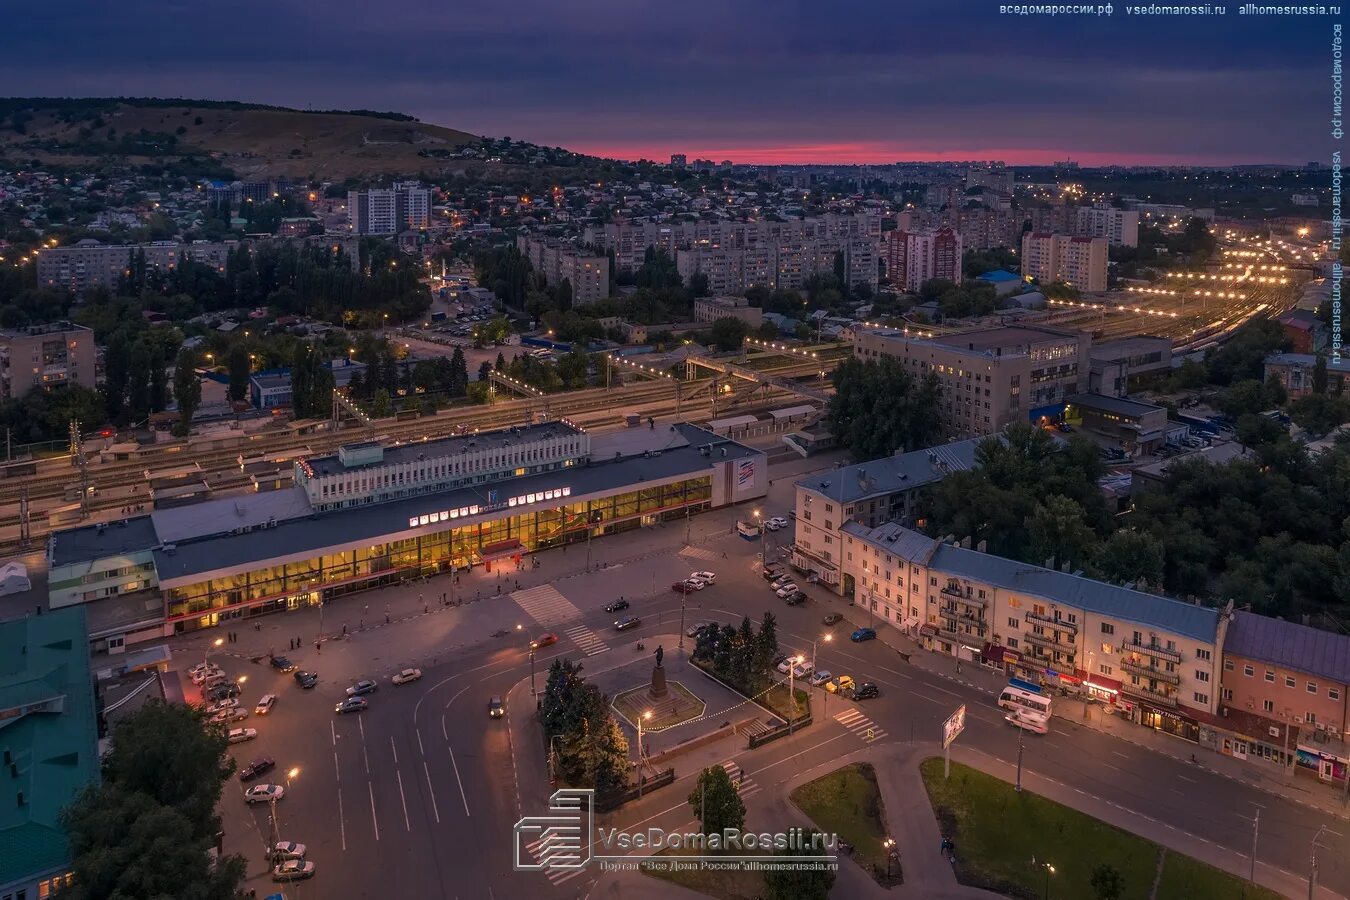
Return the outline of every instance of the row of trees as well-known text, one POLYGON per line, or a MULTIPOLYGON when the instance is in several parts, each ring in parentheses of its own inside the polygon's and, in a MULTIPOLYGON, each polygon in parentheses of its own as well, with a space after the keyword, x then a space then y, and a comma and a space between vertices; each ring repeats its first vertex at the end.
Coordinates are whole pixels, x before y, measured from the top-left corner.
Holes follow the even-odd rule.
POLYGON ((540 703, 539 714, 546 744, 556 749, 553 761, 555 773, 569 784, 591 786, 602 796, 620 793, 628 787, 628 741, 610 711, 609 698, 594 685, 587 683, 581 673, 583 666, 568 659, 555 659, 551 665, 540 703))
POLYGON ((768 689, 773 682, 773 662, 779 651, 775 618, 771 612, 765 612, 757 630, 746 616, 739 627, 710 625, 698 631, 692 658, 708 667, 718 677, 746 695, 755 696, 768 689))

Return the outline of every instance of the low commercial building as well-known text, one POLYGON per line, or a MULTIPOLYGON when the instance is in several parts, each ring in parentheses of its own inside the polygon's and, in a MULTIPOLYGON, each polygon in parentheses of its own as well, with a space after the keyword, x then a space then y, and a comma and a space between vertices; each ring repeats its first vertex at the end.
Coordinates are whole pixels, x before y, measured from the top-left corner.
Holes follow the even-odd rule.
POLYGON ((59 386, 76 385, 92 390, 96 387, 96 353, 94 333, 90 328, 68 322, 58 322, 0 331, 0 400, 19 398, 34 390, 44 390, 59 386))
POLYGON ((1064 422, 1081 429, 1103 446, 1115 448, 1130 456, 1150 454, 1166 442, 1168 431, 1168 410, 1164 407, 1117 397, 1094 394, 1079 394, 1067 398, 1064 416, 1064 422))
POLYGON ((5 767, 0 775, 0 898, 15 900, 45 900, 72 883, 72 857, 60 814, 83 789, 99 781, 98 724, 84 610, 75 608, 0 623, 0 749, 5 767))
POLYGON ((1114 341, 1094 343, 1090 352, 1089 390, 1093 393, 1120 397, 1128 393, 1132 381, 1138 377, 1171 371, 1172 343, 1169 338, 1141 335, 1114 341))
POLYGON ((1218 710, 1219 666, 1230 612, 1151 594, 938 541, 891 522, 872 529, 852 521, 844 526, 843 568, 855 583, 855 601, 874 624, 894 627, 916 638, 929 650, 995 666, 1016 677, 1084 693, 1109 701, 1135 722, 1196 742, 1209 738, 1218 710))
POLYGON ((722 296, 696 299, 694 305, 694 317, 696 322, 711 323, 722 318, 733 318, 741 320, 752 328, 758 328, 763 322, 763 312, 761 308, 750 305, 746 297, 722 296))

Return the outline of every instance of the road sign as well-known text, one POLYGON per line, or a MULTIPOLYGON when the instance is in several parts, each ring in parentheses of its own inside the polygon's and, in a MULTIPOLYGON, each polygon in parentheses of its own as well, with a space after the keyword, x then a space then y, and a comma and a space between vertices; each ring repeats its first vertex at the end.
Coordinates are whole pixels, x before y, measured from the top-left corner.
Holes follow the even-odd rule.
POLYGON ((963 703, 943 724, 943 745, 944 749, 948 748, 964 729, 966 711, 966 707, 963 703))

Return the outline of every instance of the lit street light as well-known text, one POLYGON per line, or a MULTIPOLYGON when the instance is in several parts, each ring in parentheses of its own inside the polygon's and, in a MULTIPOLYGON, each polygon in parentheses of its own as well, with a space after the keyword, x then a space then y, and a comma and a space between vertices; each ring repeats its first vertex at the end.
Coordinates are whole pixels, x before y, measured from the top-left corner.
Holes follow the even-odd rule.
POLYGON ((637 765, 638 787, 638 797, 641 799, 644 781, 642 740, 643 730, 643 721, 651 718, 652 712, 649 710, 643 712, 637 721, 637 765))
POLYGON ((893 849, 896 843, 894 839, 887 837, 883 842, 883 846, 887 852, 887 879, 890 879, 892 872, 891 862, 895 854, 893 849))

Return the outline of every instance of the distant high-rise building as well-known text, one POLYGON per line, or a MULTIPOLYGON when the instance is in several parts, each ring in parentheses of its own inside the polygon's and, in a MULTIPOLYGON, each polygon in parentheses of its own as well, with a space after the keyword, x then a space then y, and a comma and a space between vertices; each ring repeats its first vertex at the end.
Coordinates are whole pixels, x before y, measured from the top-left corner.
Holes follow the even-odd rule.
POLYGON ((565 280, 571 284, 573 305, 580 306, 609 297, 609 260, 607 256, 586 252, 560 241, 521 235, 517 239, 517 248, 543 276, 550 286, 557 286, 565 280))
POLYGON ((1022 239, 1022 274, 1044 283, 1063 281, 1083 291, 1098 292, 1106 290, 1108 261, 1108 243, 1105 237, 1087 237, 1039 232, 1028 232, 1022 239))
POLYGON ((1105 237, 1110 245, 1134 247, 1138 245, 1138 233, 1139 215, 1138 211, 1116 209, 1112 207, 1077 207, 1074 234, 1081 237, 1105 237))
POLYGON ((348 192, 348 217, 352 233, 359 234, 387 235, 426 228, 430 220, 431 203, 429 190, 416 182, 394 183, 392 188, 348 192))
POLYGON ((134 245, 106 245, 94 239, 86 239, 69 246, 38 251, 37 276, 39 286, 65 289, 77 293, 100 287, 114 288, 133 263, 143 259, 146 271, 169 272, 184 258, 213 268, 220 273, 224 273, 227 257, 234 243, 160 241, 134 245))
POLYGON ((87 327, 65 321, 10 330, 0 331, 0 400, 19 398, 32 391, 66 385, 77 385, 93 390, 96 385, 96 355, 94 333, 87 327))
POLYGON ((686 154, 671 154, 670 163, 673 168, 678 168, 682 169, 686 167, 687 163, 687 158, 686 154))
POLYGON ((949 227, 944 226, 938 229, 926 231, 892 231, 887 234, 886 256, 888 277, 895 286, 910 292, 917 292, 925 282, 938 277, 960 284, 962 277, 962 236, 949 227))

